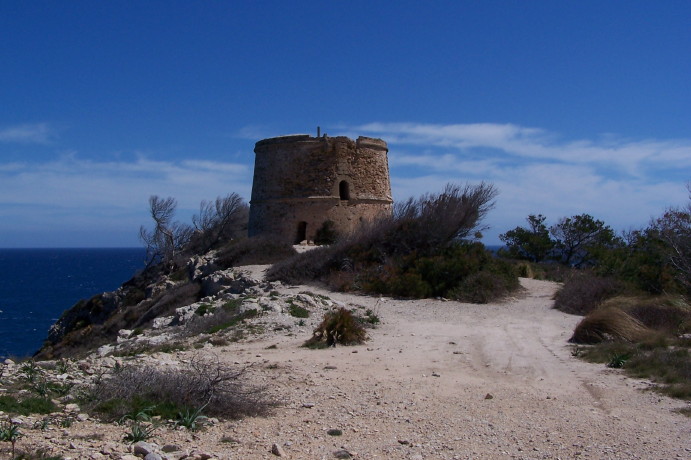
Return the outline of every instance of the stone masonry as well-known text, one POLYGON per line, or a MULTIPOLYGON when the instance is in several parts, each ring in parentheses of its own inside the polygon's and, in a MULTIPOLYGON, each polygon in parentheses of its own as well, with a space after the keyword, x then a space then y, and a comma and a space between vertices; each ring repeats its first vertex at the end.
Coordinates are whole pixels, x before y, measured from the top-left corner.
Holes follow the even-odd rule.
POLYGON ((363 222, 390 215, 392 211, 392 199, 387 156, 388 150, 386 142, 380 139, 360 137, 355 141, 346 137, 312 137, 306 134, 277 137, 261 140, 255 144, 255 163, 249 222, 249 236, 267 235, 274 236, 294 244, 313 240, 317 231, 327 221, 332 221, 336 231, 342 234, 351 232, 363 222))

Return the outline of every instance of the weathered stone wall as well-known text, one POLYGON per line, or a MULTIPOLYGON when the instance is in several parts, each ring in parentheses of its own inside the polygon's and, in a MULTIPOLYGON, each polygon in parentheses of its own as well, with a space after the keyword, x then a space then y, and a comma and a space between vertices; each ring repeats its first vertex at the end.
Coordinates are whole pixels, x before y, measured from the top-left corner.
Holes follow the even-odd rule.
POLYGON ((387 154, 388 150, 386 143, 379 139, 360 137, 355 141, 345 137, 311 137, 307 135, 294 135, 267 139, 257 142, 255 149, 255 165, 250 214, 249 235, 272 235, 294 243, 302 239, 313 240, 316 232, 327 220, 333 221, 338 232, 347 233, 355 229, 361 222, 390 214, 392 203, 387 154))

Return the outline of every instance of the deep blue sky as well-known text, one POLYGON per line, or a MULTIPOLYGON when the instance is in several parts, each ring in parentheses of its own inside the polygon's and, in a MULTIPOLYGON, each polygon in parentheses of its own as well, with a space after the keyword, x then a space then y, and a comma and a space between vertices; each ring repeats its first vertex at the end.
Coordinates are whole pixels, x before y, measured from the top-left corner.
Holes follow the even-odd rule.
POLYGON ((683 204, 689 198, 684 184, 691 179, 691 2, 585 1, 323 2, 245 1, 229 2, 0 1, 0 247, 93 246, 137 246, 139 225, 148 224, 147 201, 151 194, 178 198, 180 221, 188 221, 202 200, 237 191, 249 200, 256 140, 291 133, 315 133, 318 125, 330 135, 382 137, 387 142, 395 199, 441 190, 446 182, 492 182, 500 191, 485 242, 495 245, 498 234, 523 223, 529 213, 544 213, 551 224, 560 217, 587 212, 620 230, 644 225, 667 206, 683 204))

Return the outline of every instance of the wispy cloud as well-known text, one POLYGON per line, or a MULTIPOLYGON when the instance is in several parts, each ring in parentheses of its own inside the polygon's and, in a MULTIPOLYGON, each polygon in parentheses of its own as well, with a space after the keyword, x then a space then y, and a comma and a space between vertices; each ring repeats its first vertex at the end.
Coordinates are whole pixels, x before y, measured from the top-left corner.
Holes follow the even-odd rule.
POLYGON ((499 158, 504 157, 506 161, 514 160, 559 162, 567 164, 593 164, 616 169, 620 173, 642 177, 650 170, 689 171, 691 167, 691 139, 660 140, 650 139, 636 140, 618 139, 610 136, 599 139, 561 140, 558 135, 541 129, 524 127, 511 124, 454 124, 446 125, 411 123, 370 123, 350 128, 354 131, 384 138, 391 144, 430 147, 443 150, 445 154, 472 155, 478 151, 499 158))
POLYGON ((585 212, 600 218, 619 230, 645 225, 650 218, 662 212, 665 207, 682 203, 688 198, 683 184, 691 178, 691 139, 623 139, 610 135, 587 139, 565 140, 558 134, 541 129, 510 124, 487 124, 370 123, 346 128, 351 133, 383 138, 389 143, 393 193, 396 199, 441 189, 446 182, 485 181, 493 183, 500 191, 495 210, 487 218, 493 228, 488 235, 496 242, 496 235, 523 223, 529 213, 543 213, 552 219, 585 212))
POLYGON ((102 162, 84 159, 71 152, 48 163, 0 163, 0 233, 25 225, 33 228, 92 229, 99 231, 118 229, 132 232, 132 242, 136 243, 136 232, 140 225, 148 223, 147 202, 149 195, 172 196, 178 200, 178 219, 188 223, 192 214, 197 211, 200 202, 235 192, 249 199, 252 178, 251 168, 243 164, 193 160, 171 161, 154 161, 143 156, 131 161, 110 161, 102 162))
POLYGON ((47 123, 36 123, 32 124, 22 124, 10 126, 0 127, 0 142, 11 143, 20 143, 43 144, 49 143, 56 133, 54 128, 47 123))

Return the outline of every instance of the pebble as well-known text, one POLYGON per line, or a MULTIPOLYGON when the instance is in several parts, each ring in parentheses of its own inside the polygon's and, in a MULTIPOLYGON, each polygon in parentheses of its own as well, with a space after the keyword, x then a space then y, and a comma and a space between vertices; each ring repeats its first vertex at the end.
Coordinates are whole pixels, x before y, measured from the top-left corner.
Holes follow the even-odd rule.
POLYGON ((271 452, 272 454, 279 457, 286 457, 286 454, 284 450, 279 444, 275 443, 272 445, 271 452))

